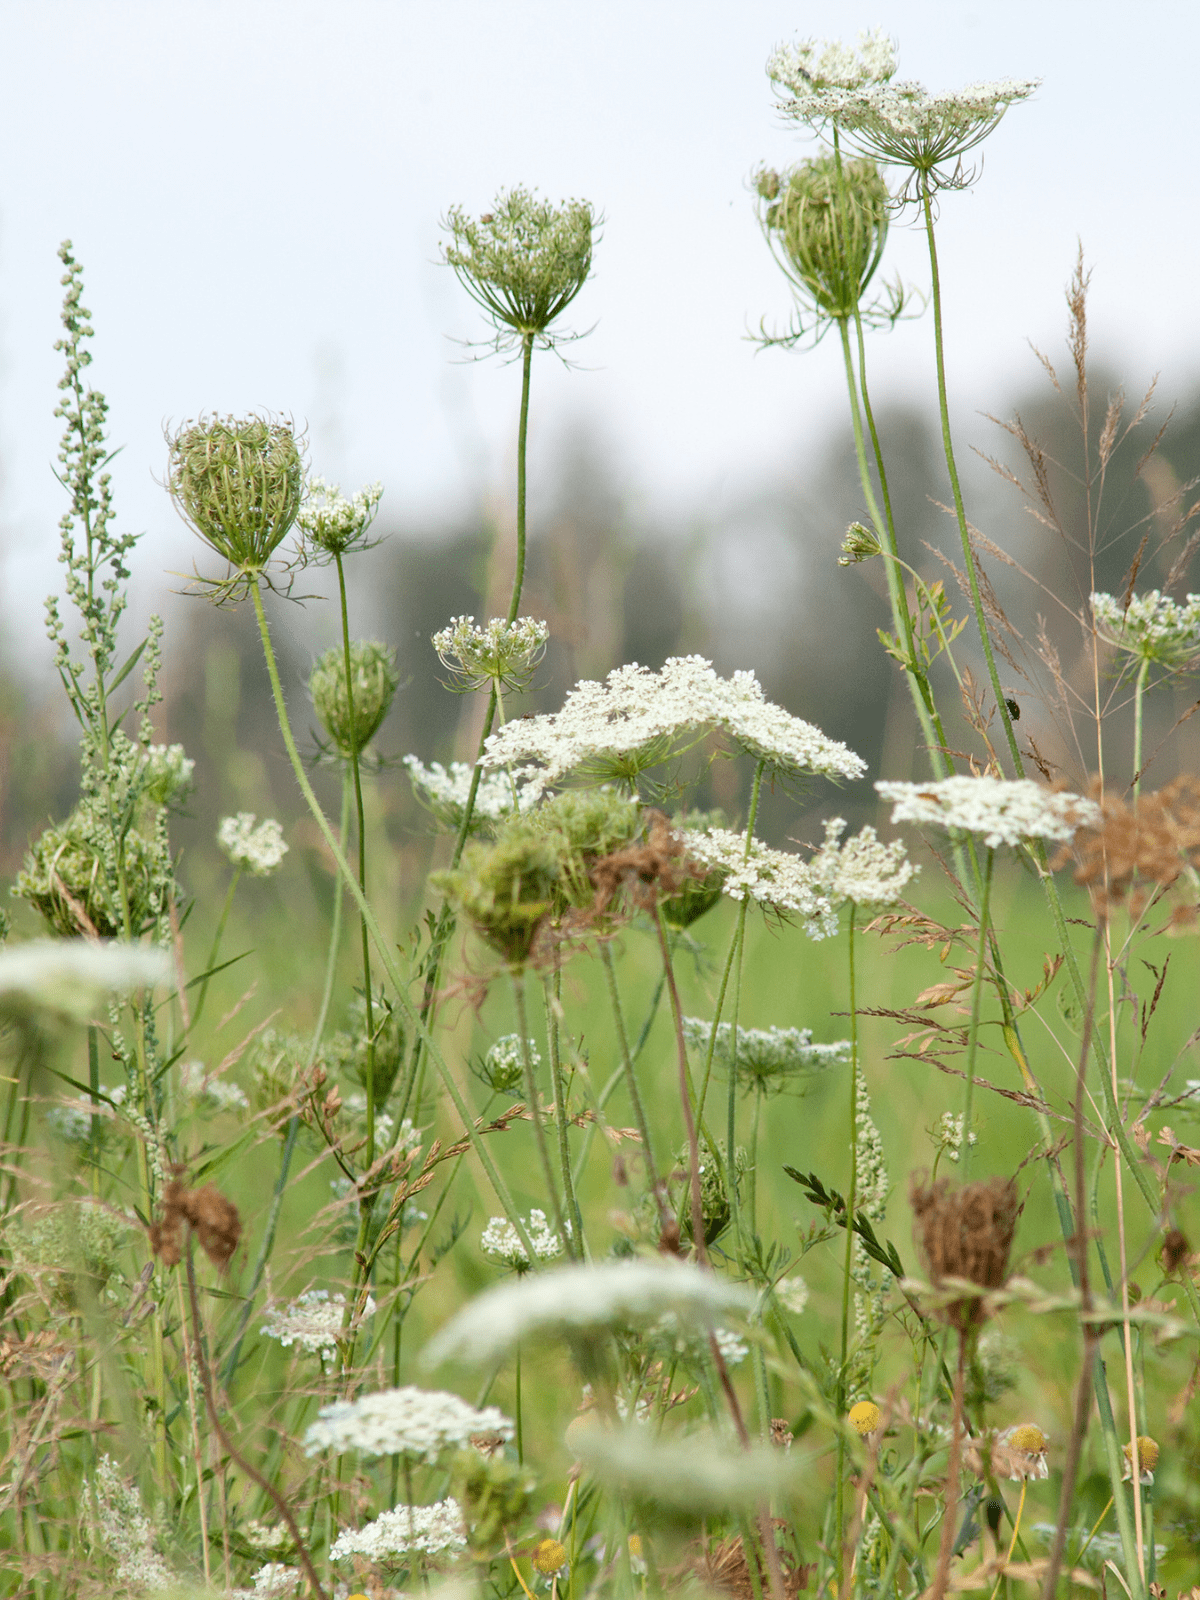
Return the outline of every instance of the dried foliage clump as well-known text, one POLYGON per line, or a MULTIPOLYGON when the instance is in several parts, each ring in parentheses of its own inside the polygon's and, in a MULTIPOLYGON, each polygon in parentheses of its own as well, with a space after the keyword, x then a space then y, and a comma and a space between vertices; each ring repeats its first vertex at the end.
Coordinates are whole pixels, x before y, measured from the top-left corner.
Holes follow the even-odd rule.
MULTIPOLYGON (((1140 795, 1130 803, 1118 797, 1098 797, 1104 815, 1096 828, 1081 830, 1076 841, 1079 860, 1075 881, 1087 887, 1098 914, 1105 915, 1124 902, 1137 919, 1159 891, 1173 888, 1184 874, 1200 867, 1200 779, 1184 774, 1154 793, 1140 795)), ((1176 926, 1194 926, 1197 909, 1193 898, 1174 907, 1172 921, 1176 926)))
MULTIPOLYGON (((935 1285, 948 1278, 965 1279, 985 1290, 999 1288, 1005 1283, 1016 1225, 1021 1208, 1014 1179, 996 1177, 955 1188, 946 1180, 926 1186, 921 1175, 913 1181, 910 1197, 915 1219, 918 1241, 935 1285)), ((983 1320, 981 1299, 971 1296, 954 1302, 944 1308, 945 1318, 962 1332, 983 1320)))
POLYGON ((155 1254, 168 1266, 178 1265, 182 1258, 184 1241, 183 1226, 185 1222, 195 1231, 201 1247, 213 1265, 224 1268, 233 1256, 241 1237, 241 1221, 236 1207, 211 1183, 198 1190, 191 1190, 176 1176, 165 1187, 161 1217, 149 1229, 151 1246, 155 1254))

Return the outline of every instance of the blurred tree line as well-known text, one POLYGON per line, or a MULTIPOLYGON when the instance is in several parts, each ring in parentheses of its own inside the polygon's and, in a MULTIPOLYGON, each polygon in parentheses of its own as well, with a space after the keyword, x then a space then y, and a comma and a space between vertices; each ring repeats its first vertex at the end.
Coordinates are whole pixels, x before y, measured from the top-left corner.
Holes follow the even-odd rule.
MULTIPOLYGON (((670 525, 640 512, 622 491, 616 465, 598 440, 583 433, 562 443, 556 458, 535 464, 528 573, 522 611, 550 622, 553 643, 531 693, 512 704, 511 714, 555 708, 573 683, 628 660, 656 668, 671 654, 701 653, 723 673, 751 666, 772 698, 858 750, 870 763, 869 779, 840 792, 816 785, 800 823, 796 796, 767 796, 761 829, 776 842, 818 840, 823 815, 879 820, 870 779, 916 777, 925 769, 903 676, 881 648, 876 631, 889 621, 880 562, 843 569, 836 561, 846 526, 864 516, 848 427, 816 452, 722 507, 670 525)), ((1200 472, 1200 398, 1179 412, 1153 456, 1142 460, 1162 421, 1152 412, 1134 428, 1090 490, 1083 473, 1077 397, 1044 384, 1016 406, 1027 435, 1042 448, 1042 483, 1055 502, 1059 529, 1045 526, 1014 486, 977 459, 968 474, 968 510, 984 538, 980 556, 1009 623, 1012 693, 1048 770, 1078 784, 1094 763, 1094 742, 1073 738, 1044 707, 1030 661, 1042 626, 1058 651, 1060 683, 1088 692, 1082 632, 1071 620, 1093 587, 1120 594, 1145 533, 1137 589, 1162 586, 1191 522, 1164 539, 1198 495, 1188 489, 1200 472)), ((377 742, 391 758, 372 783, 372 826, 387 836, 398 925, 429 864, 433 834, 397 759, 410 750, 426 761, 467 758, 477 741, 482 702, 447 693, 429 636, 457 613, 486 617, 502 610, 511 571, 513 531, 507 497, 444 525, 400 525, 381 515, 382 546, 351 564, 354 631, 383 639, 396 650, 402 687, 377 742)), ((324 903, 330 890, 318 838, 303 819, 283 756, 255 631, 238 608, 220 610, 197 600, 169 607, 160 733, 196 758, 198 786, 176 831, 184 883, 200 894, 222 869, 212 842, 219 817, 240 809, 280 817, 307 867, 311 892, 324 903)), ((51 692, 19 678, 9 661, 0 676, 0 850, 4 877, 12 879, 27 843, 50 817, 63 817, 75 798, 75 751, 51 692)), ((892 410, 879 416, 902 552, 928 581, 943 578, 955 616, 967 611, 950 564, 960 552, 944 504, 950 497, 934 418, 912 410, 892 410)), ((312 729, 304 683, 315 655, 334 638, 329 601, 274 600, 272 616, 297 726, 312 729)), ((1181 718, 1165 755, 1146 777, 1152 787, 1197 761, 1197 724, 1186 720, 1198 683, 1188 677, 1151 696, 1146 749, 1152 752, 1181 718)), ((980 418, 966 442, 1027 478, 1029 461, 1011 434, 980 418)), ((738 819, 745 805, 746 775, 735 762, 717 761, 709 772, 710 799, 738 819)), ((1094 462, 1115 383, 1104 373, 1093 384, 1087 435, 1094 462)), ((950 718, 948 734, 963 750, 980 748, 965 720, 950 718)), ((942 668, 937 685, 947 707, 958 702, 958 688, 942 668)), ((324 800, 336 812, 336 779, 319 772, 324 800)), ((1109 760, 1131 742, 1122 730, 1105 740, 1109 760)), ((1200 588, 1192 562, 1175 592, 1200 588)), ((969 629, 957 647, 965 664, 975 660, 969 629)), ((294 593, 312 589, 313 572, 301 572, 294 593)))

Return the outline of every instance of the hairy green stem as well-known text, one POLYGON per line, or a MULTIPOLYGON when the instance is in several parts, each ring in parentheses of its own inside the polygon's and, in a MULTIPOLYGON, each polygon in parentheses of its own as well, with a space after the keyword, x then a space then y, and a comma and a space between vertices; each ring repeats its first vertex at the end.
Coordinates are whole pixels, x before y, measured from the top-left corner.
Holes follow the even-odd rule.
POLYGON ((629 1047, 611 948, 607 941, 601 940, 600 951, 621 1059, 636 1124, 641 1137, 648 1184, 652 1193, 657 1195, 659 1191, 659 1177, 655 1162, 649 1126, 637 1082, 632 1055, 629 1047))
POLYGON ((1133 777, 1132 785, 1135 801, 1140 795, 1142 771, 1143 709, 1144 692, 1150 664, 1147 657, 1142 662, 1139 668, 1135 684, 1134 707, 1135 711, 1134 722, 1133 777))
POLYGON ((963 1117, 962 1140, 960 1148, 961 1180, 964 1185, 969 1181, 971 1161, 971 1121, 973 1113, 974 1074, 977 1051, 984 975, 987 956, 988 928, 995 850, 988 848, 979 916, 979 939, 972 995, 972 1006, 969 1028, 963 1117))
POLYGON ((561 1063, 559 1017, 561 1009, 561 969, 556 963, 552 977, 545 980, 544 989, 549 1057, 555 1104, 556 1127, 565 1206, 570 1214, 571 1232, 563 1234, 563 1242, 568 1258, 586 1259, 586 1250, 583 1219, 573 1184, 568 1136, 568 1110, 561 1063))
MULTIPOLYGON (((855 904, 850 902, 848 946, 848 972, 851 1037, 851 1072, 849 1128, 850 1171, 847 1189, 839 1361, 836 1404, 839 1421, 845 1421, 848 1396, 847 1373, 849 1346, 850 1302, 853 1260, 854 1227, 857 1199, 858 1119, 858 1051, 855 946, 855 904)), ((837 1451, 835 1520, 838 1555, 838 1594, 844 1591, 845 1510, 844 1503, 846 1442, 844 1428, 839 1426, 837 1451)))

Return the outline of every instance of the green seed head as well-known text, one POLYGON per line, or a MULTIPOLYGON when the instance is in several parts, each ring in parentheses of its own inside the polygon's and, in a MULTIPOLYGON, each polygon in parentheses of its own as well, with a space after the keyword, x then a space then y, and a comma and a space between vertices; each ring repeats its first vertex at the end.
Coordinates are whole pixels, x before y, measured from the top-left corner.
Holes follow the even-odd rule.
POLYGON ((295 523, 303 498, 303 460, 292 425, 269 416, 223 417, 205 415, 184 425, 170 441, 169 490, 181 513, 209 545, 241 573, 260 571, 295 523))
POLYGON ((572 200, 555 207, 521 186, 498 194, 491 211, 476 219, 467 216, 460 207, 451 208, 444 225, 449 238, 443 245, 445 260, 492 321, 503 344, 548 338, 549 326, 576 297, 590 274, 596 217, 590 203, 572 200))
POLYGON ((761 202, 760 217, 775 255, 786 273, 824 315, 840 320, 853 314, 882 256, 888 225, 889 192, 873 161, 866 159, 841 159, 840 166, 835 157, 821 157, 800 165, 783 174, 760 172, 756 185, 761 202))
MULTIPOLYGON (((120 881, 111 833, 87 802, 81 802, 65 823, 49 826, 37 840, 11 890, 44 917, 51 931, 64 938, 84 936, 115 938, 126 935, 120 896, 120 881)), ((132 932, 136 937, 153 924, 161 901, 151 846, 133 827, 124 835, 122 864, 125 890, 129 898, 132 932)))
POLYGON ((378 641, 354 641, 350 648, 350 684, 353 700, 353 715, 351 719, 344 652, 340 646, 331 647, 316 662, 309 679, 309 689, 317 714, 339 754, 348 760, 355 750, 362 751, 373 738, 389 709, 399 681, 392 650, 378 641))

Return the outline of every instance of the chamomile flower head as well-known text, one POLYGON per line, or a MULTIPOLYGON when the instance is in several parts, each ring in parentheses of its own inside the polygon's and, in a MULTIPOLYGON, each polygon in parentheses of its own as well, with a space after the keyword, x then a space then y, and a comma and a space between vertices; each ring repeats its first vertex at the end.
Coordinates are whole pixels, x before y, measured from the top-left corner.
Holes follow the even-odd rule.
POLYGON ((549 637, 549 626, 544 622, 529 618, 519 618, 511 622, 504 618, 493 618, 483 625, 477 625, 473 616, 459 616, 432 637, 432 642, 439 659, 452 675, 453 687, 465 691, 482 689, 497 685, 500 689, 525 687, 545 653, 549 637))
POLYGON ((467 1447, 473 1434, 500 1433, 506 1440, 512 1437, 512 1423, 495 1407, 475 1408, 453 1393, 409 1386, 360 1396, 357 1400, 336 1402, 322 1408, 304 1436, 308 1456, 327 1448, 339 1453, 354 1449, 368 1455, 403 1455, 411 1461, 433 1464, 445 1451, 467 1447))
POLYGON ((1151 663, 1171 672, 1188 670, 1200 664, 1200 595, 1189 594, 1182 604, 1154 589, 1143 594, 1129 596, 1127 604, 1106 593, 1092 593, 1090 601, 1097 629, 1108 642, 1137 661, 1151 663))
POLYGON ((363 1556, 376 1561, 403 1554, 414 1554, 432 1557, 466 1549, 467 1536, 461 1507, 457 1501, 449 1497, 430 1506, 397 1505, 360 1530, 345 1530, 337 1538, 330 1551, 331 1559, 338 1561, 353 1556, 363 1556))
MULTIPOLYGON (((295 1346, 310 1354, 335 1355, 342 1336, 345 1317, 345 1297, 340 1292, 331 1296, 326 1290, 308 1290, 290 1303, 269 1308, 260 1331, 264 1336, 277 1339, 284 1348, 295 1346)), ((351 1327, 355 1328, 374 1314, 377 1305, 369 1295, 361 1315, 352 1321, 351 1327)))
MULTIPOLYGON (((1138 1471, 1139 1482, 1144 1486, 1153 1485, 1155 1472, 1160 1454, 1160 1449, 1156 1441, 1148 1436, 1138 1436, 1137 1441, 1138 1471)), ((1131 1481, 1133 1474, 1133 1449, 1131 1443, 1126 1443, 1123 1447, 1124 1462, 1122 1475, 1124 1481, 1131 1481)))
POLYGON ((531 1557, 531 1563, 535 1572, 546 1579, 565 1570, 568 1565, 568 1554, 566 1548, 559 1540, 550 1537, 542 1539, 535 1547, 531 1557))
POLYGON ((850 1408, 847 1419, 851 1426, 860 1437, 867 1438, 874 1434, 880 1426, 881 1414, 879 1407, 873 1401, 863 1400, 858 1402, 850 1408))
POLYGON ((893 802, 892 823, 911 822, 974 833, 991 849, 1002 845, 1017 846, 1030 839, 1069 843, 1078 827, 1097 825, 1101 811, 1095 803, 1071 792, 1053 792, 1030 780, 1007 780, 986 776, 958 775, 927 784, 879 781, 874 785, 882 797, 893 802))
POLYGON ((589 203, 572 199, 555 206, 520 186, 497 194, 491 210, 474 219, 459 207, 452 207, 445 220, 444 258, 469 294, 480 305, 496 331, 497 350, 536 342, 548 346, 563 335, 551 331, 553 323, 578 295, 589 276, 598 218, 589 203))
POLYGON ((317 714, 337 753, 345 759, 367 747, 379 728, 390 707, 399 682, 393 650, 377 640, 359 640, 350 644, 350 690, 348 694, 345 655, 342 645, 331 647, 318 658, 311 672, 308 686, 317 714))
POLYGON ((1050 1440, 1037 1424, 1025 1423, 1008 1429, 999 1435, 997 1444, 1004 1453, 1003 1458, 994 1462, 998 1471, 1005 1470, 1012 1481, 1019 1481, 1024 1478, 1046 1479, 1050 1474, 1046 1456, 1050 1440))
MULTIPOLYGON (((456 830, 461 824, 470 794, 474 769, 465 762, 452 762, 448 768, 436 761, 426 766, 412 753, 402 759, 418 800, 445 826, 456 830)), ((480 772, 472 811, 471 832, 476 835, 519 811, 527 811, 534 805, 541 792, 541 784, 535 786, 520 775, 502 771, 480 772)))
POLYGON ((810 866, 797 855, 774 849, 754 839, 747 850, 746 835, 715 827, 703 833, 684 829, 682 835, 689 857, 707 868, 724 872, 722 890, 735 901, 750 900, 769 912, 798 917, 806 934, 815 940, 836 934, 837 918, 829 897, 816 878, 810 866))
POLYGON ((737 748, 763 762, 772 774, 783 777, 811 774, 850 779, 863 776, 866 764, 844 744, 828 738, 819 729, 768 701, 753 672, 743 671, 722 679, 705 658, 693 656, 669 658, 659 673, 633 663, 614 669, 604 682, 582 681, 569 693, 560 712, 514 720, 489 737, 482 764, 489 768, 529 766, 537 774, 533 784, 553 788, 571 773, 634 785, 639 774, 692 746, 708 732, 721 731, 737 748))
POLYGON ((660 1258, 571 1265, 504 1283, 477 1297, 453 1317, 432 1340, 424 1356, 429 1365, 456 1358, 482 1364, 496 1359, 518 1342, 537 1337, 588 1339, 615 1328, 650 1324, 672 1311, 682 1323, 708 1327, 716 1316, 731 1309, 749 1310, 753 1300, 743 1289, 687 1263, 660 1258))
POLYGON ((898 840, 883 844, 872 827, 866 826, 855 836, 840 842, 847 825, 843 819, 835 818, 825 822, 825 842, 808 863, 816 883, 824 890, 834 907, 847 902, 857 907, 882 907, 898 903, 907 884, 920 869, 908 860, 903 842, 898 840))
POLYGON ((383 491, 382 483, 376 482, 360 489, 348 500, 338 486, 319 476, 312 476, 305 485, 305 498, 296 522, 312 555, 329 560, 350 552, 370 548, 366 536, 377 513, 383 491))
POLYGON ((235 866, 250 872, 253 876, 268 876, 279 868, 289 847, 284 839, 281 825, 275 819, 266 819, 257 824, 255 814, 243 812, 223 819, 218 827, 217 838, 219 846, 235 866))
MULTIPOLYGON (((492 1217, 484 1230, 480 1242, 482 1251, 494 1260, 520 1273, 528 1271, 531 1265, 530 1258, 513 1224, 504 1217, 492 1217)), ((563 1254, 563 1242, 561 1236, 552 1230, 543 1210, 535 1208, 530 1211, 526 1224, 526 1230, 536 1258, 540 1261, 551 1260, 563 1254)))

